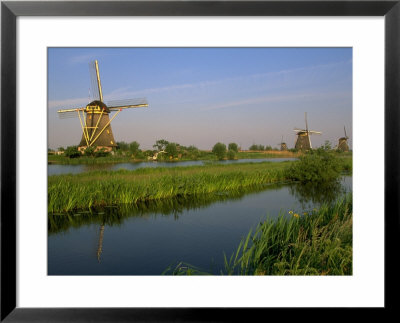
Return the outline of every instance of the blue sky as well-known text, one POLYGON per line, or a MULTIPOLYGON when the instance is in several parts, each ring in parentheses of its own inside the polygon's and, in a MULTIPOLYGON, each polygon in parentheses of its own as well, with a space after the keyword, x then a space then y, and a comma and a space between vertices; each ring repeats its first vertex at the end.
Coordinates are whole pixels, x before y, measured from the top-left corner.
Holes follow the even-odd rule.
POLYGON ((352 48, 48 48, 48 94, 49 148, 79 144, 81 136, 80 119, 59 119, 56 110, 64 108, 82 107, 89 103, 90 80, 88 62, 98 59, 104 100, 125 99, 147 97, 149 108, 123 110, 112 122, 113 133, 116 141, 139 141, 141 149, 150 149, 157 139, 164 139, 187 146, 194 145, 201 149, 211 149, 216 142, 237 142, 244 150, 254 143, 276 147, 282 136, 290 148, 294 148, 295 138, 294 128, 305 128, 304 112, 307 112, 310 130, 322 131, 322 136, 314 135, 311 139, 314 148, 329 140, 335 145, 338 138, 344 135, 342 126, 346 126, 350 147, 352 147, 352 48))

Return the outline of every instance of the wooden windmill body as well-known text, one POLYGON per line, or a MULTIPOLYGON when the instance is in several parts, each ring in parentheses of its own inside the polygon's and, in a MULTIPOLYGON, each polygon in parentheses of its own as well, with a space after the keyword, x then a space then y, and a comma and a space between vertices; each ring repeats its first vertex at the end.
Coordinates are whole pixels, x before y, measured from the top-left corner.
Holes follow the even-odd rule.
POLYGON ((110 151, 117 146, 114 137, 111 126, 111 121, 123 110, 129 108, 133 108, 148 107, 147 100, 143 98, 123 100, 104 102, 97 59, 89 64, 92 84, 92 94, 94 100, 85 107, 70 109, 59 110, 58 113, 61 118, 68 117, 74 117, 78 116, 80 121, 82 132, 82 137, 78 149, 84 152, 87 148, 92 147, 96 150, 102 149, 106 151, 110 151), (116 113, 110 118, 110 114, 114 112, 116 113))
POLYGON ((310 136, 312 134, 322 134, 322 132, 308 130, 307 114, 305 111, 305 117, 306 129, 294 129, 296 132, 297 137, 295 145, 295 149, 305 151, 303 150, 308 150, 312 149, 312 146, 310 136))
POLYGON ((337 148, 339 150, 345 152, 349 151, 349 147, 347 141, 349 139, 346 133, 345 126, 344 128, 344 132, 345 136, 340 138, 339 139, 338 145, 337 148))
POLYGON ((287 145, 284 141, 283 143, 283 137, 282 135, 281 143, 277 145, 281 146, 280 147, 281 152, 282 151, 286 151, 288 150, 287 145))

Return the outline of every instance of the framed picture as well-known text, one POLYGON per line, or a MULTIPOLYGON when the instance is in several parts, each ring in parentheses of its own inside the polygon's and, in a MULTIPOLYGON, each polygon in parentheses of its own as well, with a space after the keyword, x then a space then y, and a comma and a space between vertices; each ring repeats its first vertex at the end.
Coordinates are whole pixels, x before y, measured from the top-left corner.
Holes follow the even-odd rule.
MULTIPOLYGON (((201 320, 235 320, 238 307, 243 311, 257 311, 269 308, 321 308, 370 307, 392 309, 395 305, 390 293, 398 281, 393 272, 394 262, 390 256, 396 253, 394 238, 398 231, 398 126, 400 54, 399 1, 253 1, 209 1, 43 2, 4 1, 1 6, 2 24, 2 71, 1 136, 2 140, 1 253, 1 319, 7 321, 118 321, 201 320), (255 86, 260 78, 271 78, 263 83, 273 88, 279 80, 297 89, 290 98, 290 105, 305 104, 306 78, 324 86, 319 73, 329 74, 335 90, 329 93, 336 101, 353 107, 347 111, 350 121, 337 145, 343 148, 350 132, 351 150, 354 146, 354 229, 354 264, 351 271, 343 264, 344 273, 323 277, 324 271, 307 278, 307 272, 295 271, 285 278, 257 269, 252 277, 219 275, 188 277, 160 276, 136 264, 148 261, 148 256, 116 244, 114 248, 114 263, 127 256, 137 271, 126 270, 121 266, 102 271, 78 261, 76 267, 69 266, 73 256, 69 249, 95 250, 97 262, 101 262, 103 238, 107 239, 103 221, 95 231, 99 239, 94 249, 83 239, 89 230, 69 238, 64 229, 84 223, 83 214, 70 214, 70 218, 47 219, 48 202, 56 213, 64 208, 54 204, 49 190, 56 184, 47 181, 48 159, 63 142, 59 131, 61 124, 53 120, 56 107, 62 113, 77 113, 76 109, 61 109, 67 101, 58 102, 55 93, 66 93, 62 85, 55 89, 54 84, 81 84, 66 73, 74 66, 60 66, 57 62, 68 50, 75 53, 68 58, 82 61, 95 60, 92 69, 95 86, 90 89, 91 103, 81 110, 78 154, 116 153, 140 160, 180 159, 193 150, 185 140, 185 135, 197 132, 195 123, 182 134, 183 145, 157 140, 153 148, 151 124, 163 127, 154 113, 141 129, 152 140, 143 143, 149 147, 136 154, 113 136, 108 119, 92 127, 86 124, 89 108, 102 115, 127 108, 151 106, 147 100, 111 103, 103 99, 102 87, 111 84, 101 75, 103 66, 97 55, 118 57, 122 65, 124 52, 133 50, 148 61, 137 65, 138 77, 131 77, 132 82, 155 82, 140 76, 140 72, 165 73, 165 78, 172 77, 171 71, 160 66, 179 64, 190 56, 194 62, 210 57, 204 64, 224 69, 224 88, 216 81, 205 83, 203 78, 195 84, 210 98, 205 111, 209 117, 202 121, 210 125, 210 114, 228 108, 256 104, 278 104, 286 94, 261 95, 267 88, 255 86), (314 63, 312 71, 299 79, 289 70, 280 68, 281 79, 261 68, 263 58, 286 56, 291 63, 300 58, 314 63), (328 57, 333 50, 342 60, 333 62, 313 60, 315 50, 328 57), (254 94, 251 100, 239 96, 246 74, 249 93, 254 94), (224 92, 229 94, 224 103, 215 101, 224 92), (99 138, 106 143, 99 149, 94 143, 99 138), (237 67, 246 59, 254 64, 237 67), (101 129, 97 135, 94 130, 99 124, 101 129), (367 283, 370 291, 361 291, 367 283), (46 109, 54 104, 51 113, 46 109)), ((305 128, 296 129, 297 141, 289 146, 279 137, 281 150, 293 147, 293 154, 312 145, 309 134, 319 134, 318 124, 309 126, 310 112, 305 118, 305 128)), ((186 94, 185 102, 193 107, 190 114, 200 121, 194 94, 186 90, 194 87, 193 79, 184 84, 183 77, 178 85, 168 86, 169 96, 186 94)), ((191 123, 182 116, 182 110, 155 111, 172 125, 162 133, 178 135, 179 122, 191 123), (174 123, 167 117, 176 112, 174 123)), ((159 252, 151 251, 154 258, 159 259, 180 242, 155 239, 159 252)), ((243 121, 254 126, 261 122, 238 114, 219 116, 227 122, 243 121)), ((254 146, 251 151, 278 151, 260 145, 249 138, 235 146, 254 146)), ((234 159, 241 151, 231 144, 228 153, 219 159, 234 159)), ((217 144, 199 142, 218 157, 217 144)), ((166 86, 148 86, 145 93, 163 92, 166 86)), ((123 74, 124 69, 105 65, 107 77, 113 71, 123 74)), ((196 270, 183 265, 174 269, 187 273, 196 270)), ((319 104, 328 104, 325 96, 320 94, 319 104)), ((201 209, 204 201, 196 200, 191 202, 201 209)), ((70 186, 65 193, 69 200, 74 188, 70 186)), ((127 93, 121 84, 115 94, 127 93)), ((182 73, 194 74, 183 69, 189 66, 178 65, 182 73)), ((249 117, 259 115, 253 110, 246 110, 249 117)), ((194 256, 197 242, 193 240, 191 246, 194 256)), ((115 241, 122 230, 111 234, 115 241)), ((126 70, 126 74, 135 74, 135 70, 126 70)), ((154 265, 158 273, 163 265, 154 265)), ((222 126, 219 135, 225 140, 222 126)), ((164 240, 173 237, 159 234, 164 240)), ((189 235, 194 236, 200 232, 190 231, 189 235)), ((207 67, 199 65, 197 72, 207 67)))

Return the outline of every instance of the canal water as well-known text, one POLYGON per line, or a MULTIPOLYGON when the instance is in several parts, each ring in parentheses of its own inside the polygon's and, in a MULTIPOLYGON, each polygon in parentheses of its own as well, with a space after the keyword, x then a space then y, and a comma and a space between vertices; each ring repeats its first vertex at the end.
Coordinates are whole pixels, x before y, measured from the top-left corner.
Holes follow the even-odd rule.
POLYGON ((48 275, 160 275, 169 267, 174 268, 178 262, 186 263, 216 275, 220 274, 224 266, 224 252, 229 258, 236 249, 241 239, 247 235, 249 231, 268 216, 274 218, 280 213, 289 216, 288 211, 302 212, 318 208, 321 203, 331 202, 344 193, 352 191, 352 177, 344 176, 339 184, 322 186, 291 184, 270 185, 261 190, 234 193, 230 195, 220 194, 198 197, 192 200, 177 199, 154 203, 144 203, 135 207, 129 206, 103 208, 90 214, 85 212, 59 215, 49 215, 48 226, 48 275))
POLYGON ((139 168, 143 168, 168 167, 191 166, 196 165, 203 165, 211 163, 216 164, 223 164, 242 163, 253 162, 253 163, 270 161, 271 162, 279 162, 293 160, 296 158, 269 158, 265 159, 247 159, 233 160, 211 161, 204 161, 200 160, 196 161, 163 162, 154 161, 148 162, 116 163, 118 164, 101 164, 85 165, 81 164, 75 165, 48 164, 48 176, 52 175, 69 174, 67 173, 75 174, 89 171, 98 170, 117 170, 121 169, 134 170, 139 168))

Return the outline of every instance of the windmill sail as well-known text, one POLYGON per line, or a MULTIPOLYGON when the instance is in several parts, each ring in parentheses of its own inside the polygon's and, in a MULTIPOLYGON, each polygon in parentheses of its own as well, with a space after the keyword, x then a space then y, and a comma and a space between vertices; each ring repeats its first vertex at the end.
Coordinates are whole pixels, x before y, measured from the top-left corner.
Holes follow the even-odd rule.
POLYGON ((144 98, 136 98, 134 99, 129 99, 119 100, 107 101, 106 104, 111 111, 116 110, 122 109, 131 108, 148 107, 148 103, 146 99, 144 98))
POLYGON ((307 114, 305 111, 305 119, 306 129, 294 129, 295 132, 296 130, 297 139, 295 145, 295 149, 302 150, 307 150, 312 149, 312 146, 310 136, 312 134, 322 134, 321 132, 317 131, 313 131, 308 129, 307 114))
POLYGON ((89 69, 91 85, 91 96, 94 102, 95 101, 103 101, 101 84, 100 79, 98 64, 97 60, 96 60, 89 63, 89 69))
POLYGON ((110 122, 124 109, 131 108, 147 107, 148 105, 147 100, 143 98, 137 99, 130 99, 111 101, 104 103, 98 64, 97 60, 89 63, 89 69, 91 85, 91 95, 93 100, 86 107, 82 107, 71 109, 58 110, 58 114, 60 118, 78 117, 81 125, 82 133, 82 138, 78 149, 83 151, 90 147, 96 147, 96 149, 106 149, 107 151, 111 151, 113 147, 117 146, 115 142, 110 122), (115 112, 111 119, 109 115, 111 112, 115 112))

